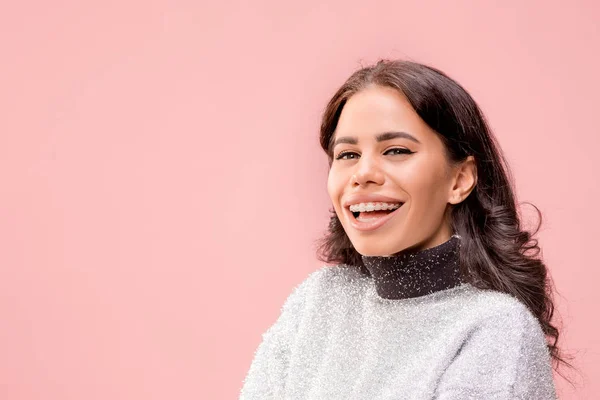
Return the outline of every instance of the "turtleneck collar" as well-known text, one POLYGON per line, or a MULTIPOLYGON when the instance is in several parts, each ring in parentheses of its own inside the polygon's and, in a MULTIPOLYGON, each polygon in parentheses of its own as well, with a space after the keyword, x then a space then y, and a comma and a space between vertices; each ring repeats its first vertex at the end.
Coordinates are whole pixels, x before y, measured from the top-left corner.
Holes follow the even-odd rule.
POLYGON ((414 252, 407 251, 388 256, 362 256, 363 263, 373 277, 377 293, 380 297, 388 299, 401 299, 418 297, 454 287, 462 284, 459 268, 459 258, 460 236, 454 235, 447 241, 434 247, 414 252))

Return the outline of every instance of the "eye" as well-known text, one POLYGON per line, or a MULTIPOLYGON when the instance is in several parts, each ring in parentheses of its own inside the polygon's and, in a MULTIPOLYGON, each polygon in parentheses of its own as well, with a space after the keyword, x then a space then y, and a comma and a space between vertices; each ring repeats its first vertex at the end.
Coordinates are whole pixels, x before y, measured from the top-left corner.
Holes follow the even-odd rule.
POLYGON ((385 152, 384 154, 386 154, 390 152, 396 152, 391 154, 393 155, 410 154, 414 153, 408 149, 404 148, 392 148, 385 152))
MULTIPOLYGON (((358 157, 358 155, 356 152, 346 151, 342 151, 337 155, 335 159, 338 160, 345 160, 354 159, 358 157), (354 157, 348 157, 352 155, 354 157)), ((402 148, 393 148, 388 150, 383 154, 387 154, 391 152, 393 152, 390 154, 395 155, 412 154, 415 152, 408 150, 410 149, 402 148)))
POLYGON ((348 155, 354 155, 358 156, 358 154, 354 152, 346 151, 342 151, 336 156, 336 160, 348 159, 352 159, 350 158, 344 158, 348 155))

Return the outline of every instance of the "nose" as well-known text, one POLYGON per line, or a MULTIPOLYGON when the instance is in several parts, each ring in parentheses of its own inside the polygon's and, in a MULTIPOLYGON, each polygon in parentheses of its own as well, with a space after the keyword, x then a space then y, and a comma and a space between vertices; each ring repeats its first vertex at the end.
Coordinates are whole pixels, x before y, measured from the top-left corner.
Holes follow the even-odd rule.
POLYGON ((384 180, 384 175, 378 163, 374 158, 369 158, 364 156, 361 157, 356 165, 356 169, 352 177, 352 186, 364 186, 370 183, 381 185, 384 180))

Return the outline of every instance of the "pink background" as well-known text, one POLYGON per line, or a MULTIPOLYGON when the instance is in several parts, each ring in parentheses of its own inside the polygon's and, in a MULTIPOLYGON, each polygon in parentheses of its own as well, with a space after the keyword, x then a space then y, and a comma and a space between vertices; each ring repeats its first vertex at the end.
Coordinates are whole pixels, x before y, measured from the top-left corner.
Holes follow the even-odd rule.
POLYGON ((600 396, 600 346, 596 307, 600 302, 597 253, 600 217, 598 100, 600 91, 600 8, 595 1, 408 1, 218 2, 130 1, 72 1, 4 2, 0 16, 0 321, 0 399, 236 399, 261 334, 273 323, 289 291, 317 267, 313 245, 327 224, 326 161, 317 144, 319 116, 330 95, 356 67, 382 57, 415 59, 439 67, 465 85, 486 112, 515 172, 520 200, 536 203, 545 216, 540 238, 544 256, 559 289, 558 310, 566 326, 561 337, 562 346, 577 355, 576 364, 582 374, 576 391, 557 378, 563 399, 591 399, 600 396))

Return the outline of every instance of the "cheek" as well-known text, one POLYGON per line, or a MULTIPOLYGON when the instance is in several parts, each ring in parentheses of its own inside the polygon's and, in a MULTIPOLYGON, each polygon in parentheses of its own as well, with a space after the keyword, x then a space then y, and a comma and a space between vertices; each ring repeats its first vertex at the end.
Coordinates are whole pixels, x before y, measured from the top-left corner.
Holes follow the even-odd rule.
POLYGON ((445 196, 446 190, 448 183, 444 171, 440 168, 432 168, 430 164, 427 168, 417 168, 404 176, 403 182, 407 191, 415 202, 417 206, 424 206, 428 207, 435 203, 442 202, 445 196))
POLYGON ((330 171, 327 182, 327 190, 331 200, 334 205, 336 205, 336 200, 339 199, 341 193, 340 189, 339 178, 335 173, 335 172, 330 171))

